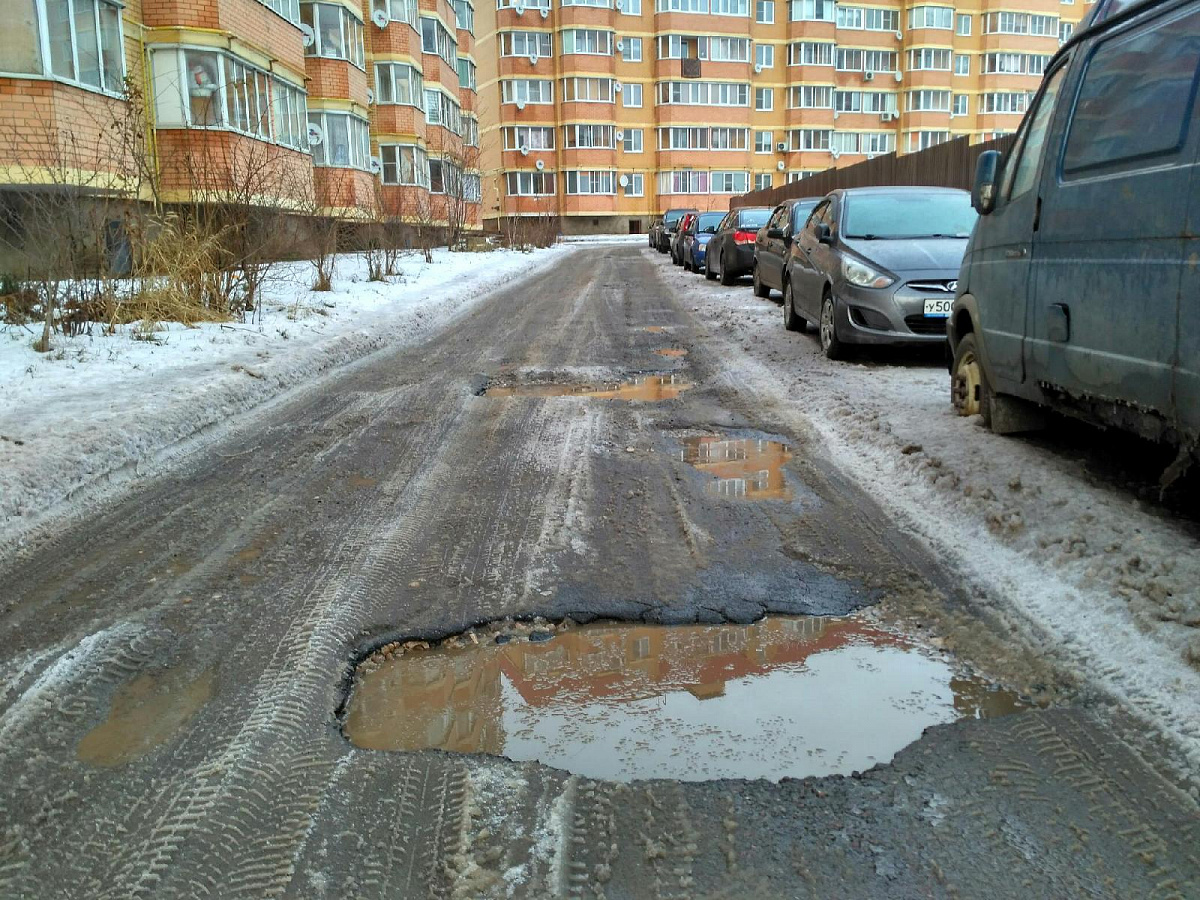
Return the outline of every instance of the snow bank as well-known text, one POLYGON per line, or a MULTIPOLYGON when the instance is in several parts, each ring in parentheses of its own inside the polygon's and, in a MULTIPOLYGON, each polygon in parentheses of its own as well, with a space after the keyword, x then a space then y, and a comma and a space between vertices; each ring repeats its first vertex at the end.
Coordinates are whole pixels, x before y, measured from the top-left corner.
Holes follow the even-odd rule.
POLYGON ((259 324, 165 325, 157 343, 134 340, 132 327, 113 334, 55 338, 52 353, 33 352, 34 331, 19 326, 0 329, 0 548, 17 539, 49 514, 67 512, 72 495, 149 461, 301 383, 380 348, 411 345, 452 320, 495 289, 550 264, 572 250, 560 246, 528 253, 500 250, 484 254, 435 251, 432 265, 411 254, 401 260, 402 274, 385 283, 368 282, 364 258, 351 254, 338 259, 333 292, 312 293, 313 269, 308 262, 280 264, 275 268, 259 324))

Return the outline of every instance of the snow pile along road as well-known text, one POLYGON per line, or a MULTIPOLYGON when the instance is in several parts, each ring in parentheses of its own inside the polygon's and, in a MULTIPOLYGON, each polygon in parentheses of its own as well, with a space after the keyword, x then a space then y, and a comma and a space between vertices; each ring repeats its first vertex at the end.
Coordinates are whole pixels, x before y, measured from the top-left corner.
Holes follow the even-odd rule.
POLYGON ((436 249, 432 265, 416 254, 401 259, 402 274, 385 283, 367 281, 365 259, 351 254, 338 259, 332 292, 312 292, 313 267, 305 262, 277 265, 259 321, 252 324, 206 324, 192 328, 166 323, 154 342, 134 340, 132 326, 106 336, 97 325, 92 334, 73 338, 56 336, 51 353, 37 354, 31 346, 36 335, 25 327, 0 327, 0 548, 19 538, 48 517, 68 511, 78 494, 123 474, 134 474, 201 434, 215 439, 214 428, 292 388, 379 349, 414 344, 468 310, 491 291, 550 264, 572 250, 559 246, 528 253, 500 250, 484 253, 455 253, 436 249))

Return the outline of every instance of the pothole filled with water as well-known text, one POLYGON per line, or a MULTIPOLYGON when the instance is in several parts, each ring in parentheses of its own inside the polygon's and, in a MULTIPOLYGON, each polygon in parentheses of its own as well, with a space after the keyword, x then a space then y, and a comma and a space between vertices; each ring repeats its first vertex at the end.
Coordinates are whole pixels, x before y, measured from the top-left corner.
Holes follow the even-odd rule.
POLYGON ((485 392, 486 397, 550 397, 567 396, 642 402, 653 402, 673 399, 692 386, 686 379, 675 375, 651 375, 634 378, 623 382, 599 383, 535 383, 489 386, 485 392))
POLYGON ((793 457, 788 446, 781 442, 763 439, 729 439, 718 436, 698 436, 684 439, 680 459, 711 476, 705 487, 708 492, 716 496, 756 500, 790 499, 791 493, 783 472, 783 465, 793 457))
POLYGON ((378 750, 441 750, 502 755, 517 761, 536 761, 588 777, 622 781, 657 778, 694 781, 728 777, 772 779, 852 773, 889 760, 930 726, 962 718, 1004 715, 1030 706, 1015 694, 958 671, 944 658, 859 618, 770 617, 752 625, 682 626, 600 624, 560 629, 516 626, 498 634, 469 634, 428 649, 423 644, 391 645, 361 663, 346 708, 343 731, 356 746, 378 750))

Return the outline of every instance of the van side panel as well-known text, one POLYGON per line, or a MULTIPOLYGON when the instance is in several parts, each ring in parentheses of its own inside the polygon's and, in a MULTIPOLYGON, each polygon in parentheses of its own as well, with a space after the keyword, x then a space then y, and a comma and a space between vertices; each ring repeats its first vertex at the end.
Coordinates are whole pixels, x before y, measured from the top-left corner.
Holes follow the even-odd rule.
MULTIPOLYGON (((1186 440, 1200 441, 1200 165, 1193 169, 1189 195, 1188 226, 1185 231, 1183 254, 1184 262, 1180 297, 1178 355, 1175 389, 1177 415, 1180 429, 1186 440)), ((1200 149, 1195 162, 1200 163, 1200 149)))
POLYGON ((1068 121, 1056 138, 1057 165, 1045 167, 1041 185, 1042 212, 1034 241, 1030 315, 1026 341, 1027 376, 1075 399, 1114 401, 1174 418, 1174 383, 1185 225, 1196 154, 1195 102, 1200 56, 1200 5, 1193 3, 1100 36, 1080 57, 1084 66, 1068 121))

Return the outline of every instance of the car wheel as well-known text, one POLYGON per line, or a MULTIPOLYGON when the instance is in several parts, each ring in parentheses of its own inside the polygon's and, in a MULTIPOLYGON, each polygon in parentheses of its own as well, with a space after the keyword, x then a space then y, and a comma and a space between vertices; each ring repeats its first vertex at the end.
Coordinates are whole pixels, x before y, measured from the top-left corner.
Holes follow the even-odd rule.
POLYGON ((984 425, 990 425, 991 414, 991 390, 979 359, 975 334, 967 333, 959 342, 953 361, 951 386, 952 404, 960 416, 981 415, 984 425))
POLYGON ((823 298, 819 328, 820 345, 825 356, 832 360, 842 359, 845 355, 845 346, 839 339, 836 333, 836 307, 832 295, 827 291, 823 298))
POLYGON ((730 272, 727 259, 722 254, 720 270, 720 283, 725 286, 733 286, 735 282, 736 276, 730 272))
POLYGON ((759 273, 759 268, 756 262, 752 273, 753 291, 755 296, 766 299, 770 297, 770 287, 766 285, 761 281, 759 273))
POLYGON ((715 280, 717 276, 717 273, 713 271, 711 264, 712 254, 708 253, 706 256, 703 272, 706 280, 715 280))
POLYGON ((801 332, 806 331, 807 321, 795 312, 792 281, 788 280, 784 285, 783 306, 784 329, 791 331, 801 332))

